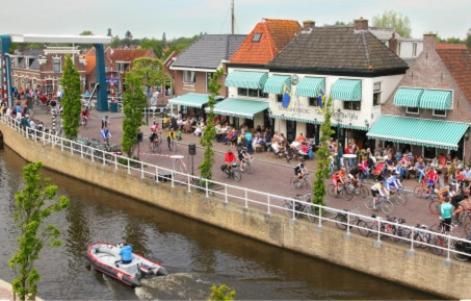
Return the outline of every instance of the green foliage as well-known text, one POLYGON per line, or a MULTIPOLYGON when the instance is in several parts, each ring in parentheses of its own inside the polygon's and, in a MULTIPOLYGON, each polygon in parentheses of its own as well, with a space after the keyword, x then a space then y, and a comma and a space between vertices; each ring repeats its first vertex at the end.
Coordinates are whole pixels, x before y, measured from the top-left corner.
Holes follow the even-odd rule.
POLYGON ((92 31, 88 30, 85 30, 81 32, 80 35, 83 36, 90 36, 94 35, 92 31))
POLYGON ((137 59, 133 62, 132 71, 139 80, 143 86, 148 87, 158 86, 167 84, 171 83, 171 78, 164 71, 163 64, 159 59, 146 57, 142 57, 137 59))
POLYGON ((317 166, 315 174, 314 181, 312 187, 312 203, 320 205, 324 205, 324 198, 326 193, 325 182, 329 177, 329 153, 328 146, 330 138, 333 132, 331 127, 332 109, 332 99, 330 96, 327 100, 324 96, 323 102, 325 105, 323 109, 324 121, 320 128, 321 135, 320 140, 320 146, 316 153, 317 162, 317 166))
POLYGON ((26 165, 23 170, 24 188, 15 194, 15 200, 14 219, 20 233, 17 240, 19 245, 18 249, 9 262, 10 268, 15 272, 16 276, 12 282, 13 289, 17 296, 22 300, 33 300, 37 294, 37 285, 40 280, 40 276, 37 270, 34 266, 34 262, 38 259, 44 243, 49 242, 51 247, 55 247, 60 245, 60 230, 53 225, 42 226, 44 222, 50 215, 66 208, 69 204, 69 200, 64 196, 56 197, 58 189, 55 185, 46 185, 42 180, 40 172, 42 164, 39 162, 26 165))
POLYGON ((375 16, 373 19, 373 26, 377 27, 394 28, 396 32, 400 34, 403 37, 410 38, 411 34, 411 28, 410 21, 408 17, 396 12, 391 10, 392 11, 386 11, 380 16, 375 16))
POLYGON ((471 34, 468 34, 466 41, 466 44, 469 49, 471 49, 471 34))
POLYGON ((207 115, 206 127, 201 138, 200 143, 204 149, 203 159, 199 167, 200 171, 201 177, 207 179, 212 179, 212 168, 214 164, 214 158, 213 141, 216 135, 216 131, 214 121, 214 108, 216 101, 216 96, 218 96, 221 85, 219 82, 219 80, 224 73, 224 69, 219 69, 214 73, 213 73, 209 82, 208 88, 209 92, 209 96, 208 105, 209 111, 207 115))
POLYGON ((153 38, 149 39, 150 38, 145 38, 141 40, 139 46, 144 49, 149 49, 153 50, 153 51, 158 58, 162 58, 164 50, 165 45, 164 42, 153 38))
POLYGON ((231 289, 227 285, 223 284, 221 284, 218 286, 214 284, 211 287, 211 292, 208 301, 231 301, 235 299, 236 295, 236 291, 231 289))
POLYGON ((64 72, 61 81, 64 91, 64 95, 62 101, 63 109, 62 113, 64 133, 67 138, 72 139, 76 138, 78 133, 78 129, 80 125, 81 98, 80 91, 80 76, 70 56, 65 57, 64 72))
POLYGON ((124 114, 123 127, 123 134, 121 143, 123 151, 127 153, 128 157, 131 157, 134 145, 137 143, 137 134, 142 123, 143 111, 147 103, 146 97, 143 91, 140 79, 133 71, 126 73, 125 82, 126 89, 123 98, 123 110, 124 114))

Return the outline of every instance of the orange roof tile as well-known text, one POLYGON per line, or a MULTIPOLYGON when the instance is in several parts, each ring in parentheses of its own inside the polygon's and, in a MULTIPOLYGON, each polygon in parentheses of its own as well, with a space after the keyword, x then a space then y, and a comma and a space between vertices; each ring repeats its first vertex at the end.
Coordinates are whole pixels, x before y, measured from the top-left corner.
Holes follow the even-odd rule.
POLYGON ((471 102, 471 50, 467 48, 441 48, 437 47, 437 52, 445 65, 458 85, 465 95, 467 99, 471 102))
POLYGON ((440 43, 436 45, 436 49, 465 49, 468 47, 464 44, 460 44, 444 43, 440 43))
POLYGON ((230 60, 231 63, 240 64, 264 65, 273 60, 276 56, 289 42, 301 28, 300 24, 296 21, 291 20, 269 19, 263 19, 263 21, 259 22, 243 42, 237 51, 233 55, 230 60), (253 41, 254 36, 261 33, 261 37, 259 41, 253 41))
POLYGON ((116 48, 117 49, 112 49, 110 52, 110 59, 115 62, 118 61, 127 61, 131 62, 135 59, 142 57, 155 57, 155 55, 152 50, 148 49, 142 49, 138 48, 138 49, 116 48))

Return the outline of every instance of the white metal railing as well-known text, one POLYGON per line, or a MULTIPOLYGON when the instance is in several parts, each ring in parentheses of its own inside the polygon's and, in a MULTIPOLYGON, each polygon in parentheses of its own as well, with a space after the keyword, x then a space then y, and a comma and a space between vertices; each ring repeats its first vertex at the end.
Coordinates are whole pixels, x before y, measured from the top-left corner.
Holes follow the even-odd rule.
POLYGON ((21 126, 19 121, 4 115, 0 118, 1 122, 14 129, 26 138, 41 144, 47 145, 83 159, 87 159, 98 164, 111 167, 115 172, 121 170, 140 179, 150 178, 157 184, 164 182, 170 184, 172 188, 178 185, 186 188, 189 193, 195 190, 204 193, 206 197, 213 196, 225 203, 235 202, 247 209, 262 211, 269 215, 275 212, 288 215, 292 220, 303 218, 315 223, 320 228, 326 225, 338 227, 345 230, 348 236, 354 230, 365 236, 372 236, 378 245, 385 239, 408 244, 411 252, 418 248, 428 248, 437 254, 446 255, 446 259, 450 260, 452 254, 458 257, 471 259, 468 254, 459 251, 455 249, 456 244, 471 244, 471 241, 448 234, 443 234, 421 228, 389 221, 376 217, 367 216, 344 210, 318 205, 292 198, 259 191, 203 178, 156 165, 133 159, 90 146, 39 130, 21 126))

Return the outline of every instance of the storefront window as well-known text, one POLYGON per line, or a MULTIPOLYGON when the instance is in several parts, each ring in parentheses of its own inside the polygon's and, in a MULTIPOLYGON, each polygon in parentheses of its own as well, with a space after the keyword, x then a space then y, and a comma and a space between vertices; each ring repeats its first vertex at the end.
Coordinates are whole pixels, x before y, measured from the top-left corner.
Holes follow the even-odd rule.
POLYGON ((351 110, 360 111, 361 109, 361 102, 359 101, 344 101, 344 109, 347 110, 351 110))

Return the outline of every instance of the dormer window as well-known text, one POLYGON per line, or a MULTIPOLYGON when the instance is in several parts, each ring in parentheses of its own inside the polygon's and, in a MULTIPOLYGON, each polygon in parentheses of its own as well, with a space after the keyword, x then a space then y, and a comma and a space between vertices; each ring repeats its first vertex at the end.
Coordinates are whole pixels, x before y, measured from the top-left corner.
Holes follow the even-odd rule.
POLYGON ((262 33, 255 33, 252 39, 252 42, 260 42, 260 41, 262 37, 262 33))

